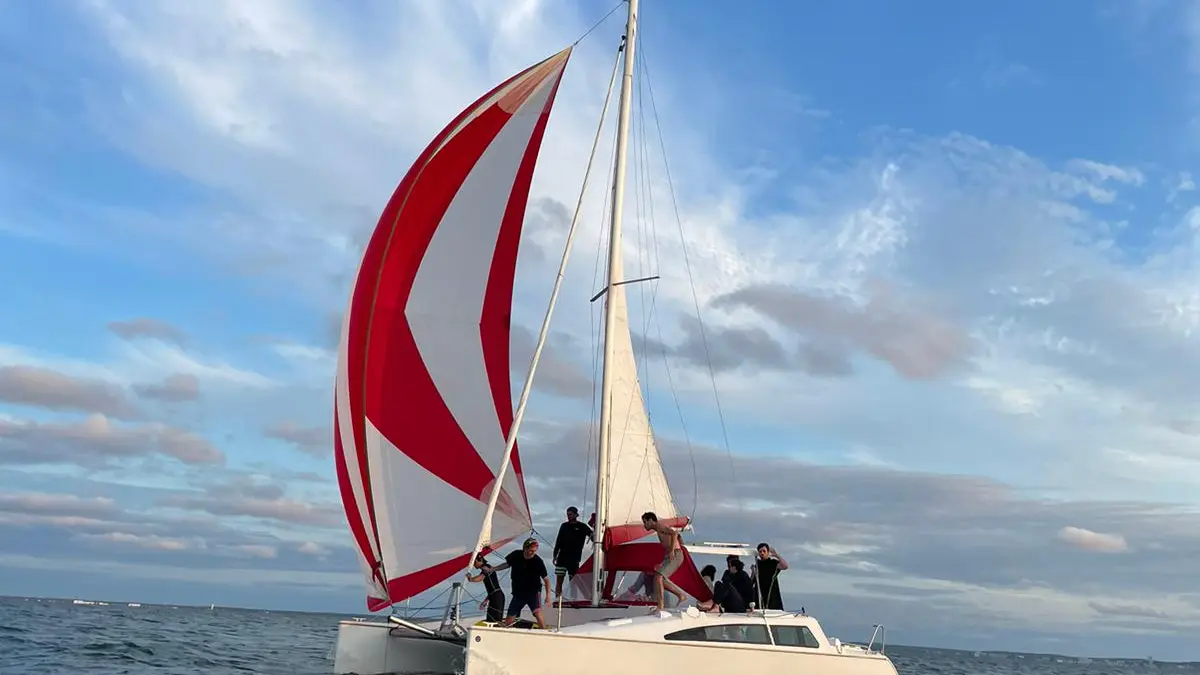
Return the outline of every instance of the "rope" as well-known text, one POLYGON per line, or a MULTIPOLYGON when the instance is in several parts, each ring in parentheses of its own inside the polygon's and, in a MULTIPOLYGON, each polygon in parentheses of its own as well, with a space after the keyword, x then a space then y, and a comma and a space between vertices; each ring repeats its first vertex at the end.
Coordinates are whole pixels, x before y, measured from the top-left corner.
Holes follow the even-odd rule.
MULTIPOLYGON (((601 347, 598 338, 600 323, 595 303, 589 304, 592 363, 592 382, 591 423, 588 430, 587 450, 585 454, 584 487, 582 493, 586 504, 593 479, 591 474, 593 441, 598 444, 598 406, 600 375, 600 369, 602 364, 601 347)), ((602 225, 606 221, 610 201, 615 170, 615 143, 611 155, 600 219, 602 225)), ((601 128, 604 123, 616 79, 616 75, 620 68, 624 41, 623 37, 616 52, 613 70, 605 100, 604 111, 601 116, 601 128)), ((593 288, 598 284, 601 257, 608 228, 601 226, 598 230, 598 237, 593 274, 593 288)), ((598 502, 596 512, 600 511, 598 502)))
POLYGON ((602 24, 618 9, 624 4, 626 0, 622 0, 598 21, 594 24, 577 39, 572 44, 572 46, 577 45, 586 37, 602 24))
MULTIPOLYGON (((698 508, 698 469, 688 427, 674 378, 667 352, 667 345, 660 321, 655 323, 669 390, 679 419, 693 474, 693 501, 688 523, 693 522, 698 508)), ((652 238, 654 245, 654 258, 659 261, 652 191, 648 201, 651 216, 652 238)), ((638 81, 645 81, 648 88, 649 82, 648 68, 644 57, 637 63, 645 76, 638 81)), ((653 316, 656 312, 659 286, 656 284, 650 303, 650 312, 653 316)), ((644 130, 644 106, 640 106, 639 112, 642 117, 644 130)), ((644 50, 644 46, 639 41, 638 48, 644 50)), ((639 86, 639 99, 643 99, 639 86)), ((652 89, 650 93, 653 107, 652 89)), ((658 131, 661 139, 661 127, 658 131)), ((664 164, 665 162, 665 145, 664 147, 664 164)), ((647 156, 649 151, 647 146, 646 150, 647 156)), ((655 117, 657 127, 657 114, 655 117)), ((645 138, 643 133, 643 143, 645 138)))
MULTIPOLYGON (((649 72, 648 61, 643 51, 642 60, 645 64, 645 77, 665 168, 675 218, 679 232, 682 250, 698 326, 706 362, 713 388, 713 394, 724 445, 729 463, 731 476, 735 485, 737 484, 736 472, 729 441, 728 433, 718 391, 714 370, 695 284, 677 199, 665 147, 665 141, 653 91, 652 83, 649 72)), ((734 494, 740 511, 745 509, 741 499, 736 490, 734 494)))

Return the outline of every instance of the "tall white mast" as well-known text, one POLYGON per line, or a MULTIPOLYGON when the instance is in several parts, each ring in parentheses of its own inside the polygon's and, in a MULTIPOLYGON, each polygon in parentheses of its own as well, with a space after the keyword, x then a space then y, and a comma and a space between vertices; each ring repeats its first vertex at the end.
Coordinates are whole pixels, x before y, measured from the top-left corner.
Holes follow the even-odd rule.
POLYGON ((603 369, 601 391, 600 428, 597 462, 596 519, 594 538, 592 606, 600 606, 602 599, 604 580, 604 533, 607 526, 608 476, 608 460, 612 436, 612 353, 615 324, 614 318, 615 306, 612 299, 614 286, 623 280, 614 277, 614 272, 621 267, 621 233, 624 205, 628 138, 630 126, 639 0, 628 0, 628 18, 623 48, 624 54, 624 66, 620 92, 618 125, 616 142, 609 251, 605 304, 603 369))

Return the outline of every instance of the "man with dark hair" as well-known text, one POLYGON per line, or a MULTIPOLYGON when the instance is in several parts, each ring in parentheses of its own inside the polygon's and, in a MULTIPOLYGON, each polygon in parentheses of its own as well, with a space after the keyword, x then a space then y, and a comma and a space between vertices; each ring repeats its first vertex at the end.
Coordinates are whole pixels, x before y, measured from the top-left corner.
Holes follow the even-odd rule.
POLYGON ((712 592, 713 600, 700 604, 699 608, 704 611, 712 611, 716 610, 727 613, 744 613, 747 609, 746 602, 737 589, 725 580, 715 581, 716 567, 710 564, 705 566, 701 571, 701 576, 712 592))
POLYGON ((727 568, 722 577, 721 581, 731 585, 746 602, 750 602, 753 597, 752 592, 752 584, 750 576, 744 569, 745 565, 737 555, 729 555, 727 558, 727 568))
POLYGON ((530 538, 525 540, 521 550, 509 553, 505 558, 505 562, 493 568, 484 566, 485 573, 509 570, 512 596, 503 625, 510 626, 516 622, 525 607, 529 607, 534 616, 539 628, 547 628, 541 609, 541 595, 539 586, 543 584, 548 597, 550 591, 549 576, 543 561, 537 554, 538 546, 536 539, 530 538))
POLYGON ((473 564, 475 568, 481 570, 479 574, 473 575, 467 573, 467 579, 471 582, 483 582, 485 587, 485 597, 479 606, 481 610, 487 609, 486 621, 500 623, 504 618, 504 609, 505 596, 500 585, 495 568, 482 569, 486 566, 486 557, 481 553, 476 556, 473 564))
POLYGON ((665 598, 664 591, 668 591, 677 597, 679 604, 685 600, 685 593, 668 578, 679 569, 684 560, 681 538, 678 531, 658 521, 656 514, 648 511, 642 515, 642 522, 645 529, 656 533, 664 549, 664 558, 661 564, 655 570, 658 611, 663 611, 665 604, 665 598))
POLYGON ((556 572, 555 601, 561 599, 564 577, 569 576, 573 579, 577 572, 582 558, 583 548, 587 540, 593 537, 592 528, 578 520, 578 509, 574 506, 570 506, 566 511, 566 521, 561 524, 556 537, 552 560, 556 572))
POLYGON ((779 573, 789 568, 788 563, 766 542, 759 544, 757 548, 758 557, 752 570, 752 579, 755 591, 754 595, 760 609, 784 610, 778 579, 779 573))

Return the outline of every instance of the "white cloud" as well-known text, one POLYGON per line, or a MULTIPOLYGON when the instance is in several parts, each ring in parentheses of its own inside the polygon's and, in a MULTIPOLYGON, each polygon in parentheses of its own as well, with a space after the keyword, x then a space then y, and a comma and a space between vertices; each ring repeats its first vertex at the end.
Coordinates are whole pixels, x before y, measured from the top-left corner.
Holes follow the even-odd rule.
POLYGON ((269 388, 276 384, 270 377, 253 371, 239 368, 217 359, 209 359, 165 342, 140 340, 136 342, 121 342, 115 345, 107 359, 90 361, 15 345, 0 344, 0 366, 31 366, 55 371, 75 377, 101 380, 125 386, 130 386, 150 380, 160 380, 171 375, 180 374, 195 377, 200 383, 227 388, 231 386, 255 388, 269 388))
POLYGON ((188 539, 153 535, 139 535, 123 532, 110 532, 101 534, 82 534, 77 536, 80 540, 123 546, 162 551, 178 551, 201 550, 207 547, 204 540, 199 538, 188 539))
POLYGON ((1060 540, 1082 549, 1095 552, 1110 553, 1118 553, 1128 551, 1128 546, 1124 537, 1120 535, 1095 532, 1087 529, 1070 526, 1060 529, 1058 536, 1060 540))
MULTIPOLYGON (((1174 328, 1196 322, 1195 263, 1183 253, 1191 238, 1157 251, 1141 266, 1117 260, 1110 252, 1122 227, 1089 209, 1117 205, 1148 185, 1147 170, 1079 157, 1055 167, 1023 152, 961 134, 932 139, 893 130, 877 132, 875 153, 787 175, 736 172, 685 102, 690 73, 656 68, 653 75, 700 303, 749 285, 779 283, 812 294, 839 294, 865 307, 880 286, 934 306, 975 335, 983 348, 971 361, 972 371, 949 385, 965 388, 966 397, 941 388, 946 416, 1020 415, 1041 420, 1030 434, 1011 427, 1003 440, 1050 449, 1045 439, 1069 436, 1078 425, 1120 434, 1123 446, 1136 447, 1159 434, 1156 420, 1190 414, 1191 405, 1157 391, 1162 384, 1130 368, 1171 350, 1200 366, 1200 354, 1172 345, 1174 328), (1098 412, 1123 406, 1139 409, 1137 420, 1098 412), (1133 321, 1110 312, 1116 305, 1147 313, 1133 321)), ((95 1, 87 11, 125 66, 132 98, 96 98, 109 138, 150 163, 165 166, 236 198, 220 217, 170 234, 211 254, 257 264, 306 288, 320 282, 322 311, 343 309, 345 280, 356 263, 362 236, 413 155, 462 106, 512 72, 572 41, 592 21, 591 9, 530 2, 511 9, 480 2, 419 2, 385 7, 369 34, 351 28, 359 18, 300 3, 208 3, 204 9, 95 1)), ((612 62, 619 16, 588 38, 573 55, 541 154, 518 282, 517 321, 537 326, 570 211, 536 215, 543 199, 573 206, 612 62)), ((887 410, 916 392, 858 361, 854 380, 796 378, 793 373, 723 372, 717 379, 734 418, 821 423, 860 416, 863 400, 887 410)), ((692 298, 662 167, 642 171, 635 160, 631 185, 648 178, 654 186, 657 263, 637 252, 650 227, 636 217, 627 220, 627 274, 661 274, 662 281, 630 288, 633 323, 643 329, 642 294, 657 288, 656 313, 667 343, 685 337, 676 315, 691 313, 692 298)), ((602 168, 593 184, 555 327, 587 345, 596 308, 582 299, 593 294, 605 182, 602 168)), ((122 362, 251 386, 266 386, 268 378, 217 362, 200 362, 164 344, 126 344, 122 362)), ((706 371, 675 367, 672 378, 691 404, 710 400, 706 371)), ((310 365, 313 378, 327 371, 328 352, 295 344, 275 347, 285 358, 310 365)), ((713 327, 761 322, 753 313, 734 309, 704 312, 713 327)), ((887 461, 902 465, 921 460, 904 449, 884 448, 887 461)), ((1067 445, 1044 460, 1073 464, 1082 450, 1067 445)), ((643 33, 651 63, 665 64, 654 32, 643 33)), ((786 344, 797 336, 767 323, 760 326, 786 344)), ((646 139, 652 163, 659 161, 654 128, 646 139)), ((645 359, 654 382, 664 382, 655 359, 645 359)), ((878 439, 851 437, 847 442, 878 446, 878 439)))

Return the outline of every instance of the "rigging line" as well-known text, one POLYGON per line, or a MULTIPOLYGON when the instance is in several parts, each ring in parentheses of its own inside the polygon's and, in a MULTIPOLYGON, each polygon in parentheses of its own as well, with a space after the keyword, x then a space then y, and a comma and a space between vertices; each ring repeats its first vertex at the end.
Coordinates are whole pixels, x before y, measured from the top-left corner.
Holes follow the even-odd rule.
MULTIPOLYGON (((663 363, 668 385, 678 416, 693 475, 693 503, 689 516, 689 522, 693 521, 698 508, 698 467, 681 401, 674 380, 661 320, 655 322, 660 347, 663 357, 663 363)), ((662 265, 658 245, 653 190, 649 194, 649 207, 654 247, 653 257, 657 265, 662 265)), ((661 286, 656 284, 651 296, 650 311, 651 316, 656 315, 658 297, 661 286)), ((644 76, 640 81, 649 82, 646 62, 640 59, 638 63, 644 76)), ((649 151, 647 146, 647 164, 649 160, 649 151)), ((644 105, 639 112, 644 115, 644 105)), ((643 46, 639 43, 638 47, 642 50, 643 46)))
MULTIPOLYGON (((666 338, 662 333, 662 318, 658 313, 658 301, 662 286, 656 282, 650 295, 649 308, 644 329, 644 343, 643 350, 649 351, 649 323, 653 320, 659 336, 659 344, 664 368, 673 403, 679 416, 679 426, 682 431, 691 467, 692 490, 691 511, 688 516, 689 522, 696 519, 696 510, 700 501, 700 479, 696 464, 696 455, 691 446, 691 439, 676 385, 667 352, 666 338)), ((643 102, 637 110, 642 120, 643 163, 646 168, 646 199, 649 216, 649 231, 650 250, 647 255, 653 259, 656 270, 661 268, 662 260, 659 250, 658 229, 658 219, 655 215, 654 202, 654 187, 649 171, 650 154, 649 143, 646 138, 646 108, 644 104, 646 100, 646 77, 638 78, 638 101, 643 102)), ((640 60, 636 63, 643 75, 646 74, 646 62, 640 60)), ((642 44, 638 42, 638 48, 643 48, 642 44)))
MULTIPOLYGON (((650 155, 645 114, 645 85, 639 77, 636 102, 638 114, 634 121, 636 144, 635 151, 637 224, 640 243, 638 256, 642 275, 650 275, 661 263, 658 257, 653 199, 653 184, 650 172, 650 155)), ((642 322, 640 338, 644 358, 641 362, 643 395, 646 408, 647 420, 650 424, 650 441, 653 442, 653 417, 650 404, 652 389, 650 382, 649 356, 651 340, 649 329, 651 322, 655 320, 661 340, 661 325, 656 320, 656 301, 661 286, 656 283, 649 291, 644 287, 640 288, 642 322)), ((646 476, 649 458, 644 455, 638 483, 646 476)), ((636 66, 643 71, 644 66, 639 59, 636 66)), ((677 507, 672 498, 672 511, 677 507)), ((668 377, 668 385, 673 388, 673 384, 668 377)), ((656 505, 656 511, 664 508, 656 505)))
MULTIPOLYGON (((645 256, 646 248, 644 244, 645 231, 642 204, 644 200, 643 183, 644 173, 641 169, 642 155, 639 151, 644 144, 644 129, 640 129, 636 117, 632 121, 633 167, 634 213, 635 240, 640 242, 636 248, 639 273, 645 273, 648 267, 645 256), (639 140, 643 141, 642 145, 637 144, 639 140)), ((634 375, 639 380, 639 387, 631 388, 626 401, 626 409, 632 409, 635 396, 641 395, 643 409, 650 424, 649 399, 649 376, 648 367, 645 361, 637 362, 636 352, 630 351, 635 363, 634 375)), ((615 451, 610 450, 610 465, 620 466, 625 443, 630 434, 627 420, 620 436, 620 442, 615 451)), ((641 338, 644 354, 646 338, 644 326, 647 322, 644 284, 639 286, 638 291, 642 301, 639 304, 642 316, 642 325, 641 338)), ((642 464, 633 487, 633 494, 639 494, 639 487, 646 473, 645 469, 647 462, 643 451, 642 464)), ((622 279, 613 279, 613 285, 623 283, 629 278, 629 274, 622 265, 622 279)), ((609 287, 606 302, 610 301, 616 289, 609 287)), ((614 496, 610 492, 607 507, 611 512, 614 496)), ((628 314, 628 293, 624 291, 626 300, 626 313, 628 314)), ((631 334, 630 346, 632 351, 634 341, 631 334)), ((620 255, 623 261, 625 257, 623 250, 620 255)), ((649 438, 653 438, 651 425, 649 438)), ((645 448, 645 436, 641 447, 645 448)), ((627 508, 629 504, 620 505, 627 508)))
MULTIPOLYGON (((592 404, 588 438, 588 463, 585 469, 585 482, 590 476, 592 453, 593 447, 598 446, 599 400, 602 393, 601 386, 604 347, 602 340, 603 307, 589 302, 590 318, 590 336, 592 344, 592 404)), ((599 222, 592 288, 598 284, 602 253, 606 249, 607 236, 606 219, 609 208, 615 161, 615 147, 610 156, 609 170, 604 192, 605 197, 601 206, 602 210, 599 222)), ((591 486, 585 485, 584 496, 589 494, 591 486)))
POLYGON ((625 4, 627 0, 620 0, 613 8, 572 43, 572 46, 576 46, 591 33, 607 20, 614 12, 625 4))
MULTIPOLYGON (((413 610, 409 609, 410 612, 420 612, 428 609, 435 602, 436 602, 452 590, 452 586, 445 588, 423 605, 413 610)), ((411 601, 411 598, 407 599, 411 601)))
MULTIPOLYGON (((592 390, 591 417, 588 431, 585 455, 584 486, 582 492, 583 498, 582 503, 586 503, 588 495, 592 453, 592 445, 596 432, 596 414, 598 396, 597 387, 599 367, 596 322, 596 310, 593 304, 589 303, 589 331, 592 344, 591 354, 592 358, 592 390)), ((624 49, 624 38, 622 38, 615 57, 613 70, 601 115, 593 152, 598 144, 607 113, 624 49)), ((593 288, 598 278, 604 231, 602 214, 598 237, 599 241, 596 250, 593 275, 593 288)), ((607 209, 615 162, 615 149, 611 154, 605 187, 605 199, 602 205, 606 211, 607 209)))
MULTIPOLYGON (((674 212, 681 239, 681 246, 696 314, 698 327, 710 377, 713 384, 713 392, 716 409, 733 481, 737 483, 736 473, 726 425, 716 382, 714 370, 695 285, 677 200, 665 147, 665 141, 653 91, 647 60, 643 52, 642 59, 646 66, 646 81, 663 157, 664 165, 674 212)), ((740 510, 745 510, 739 493, 734 494, 740 510)))
MULTIPOLYGON (((638 219, 638 231, 640 242, 638 254, 642 277, 650 277, 656 273, 651 268, 652 259, 652 235, 653 209, 646 206, 652 203, 648 150, 649 144, 646 137, 646 131, 643 81, 638 78, 635 103, 638 115, 635 121, 637 137, 635 169, 637 178, 636 202, 638 219)), ((658 288, 656 283, 648 292, 645 284, 639 287, 640 307, 642 316, 641 337, 642 356, 647 355, 649 342, 648 329, 653 316, 652 304, 646 300, 649 292, 652 299, 658 288)), ((650 382, 649 358, 642 360, 644 398, 647 416, 650 422, 652 417, 650 401, 652 389, 650 382)), ((640 60, 634 65, 640 70, 642 66, 640 60)), ((641 40, 640 32, 635 39, 641 40)))

